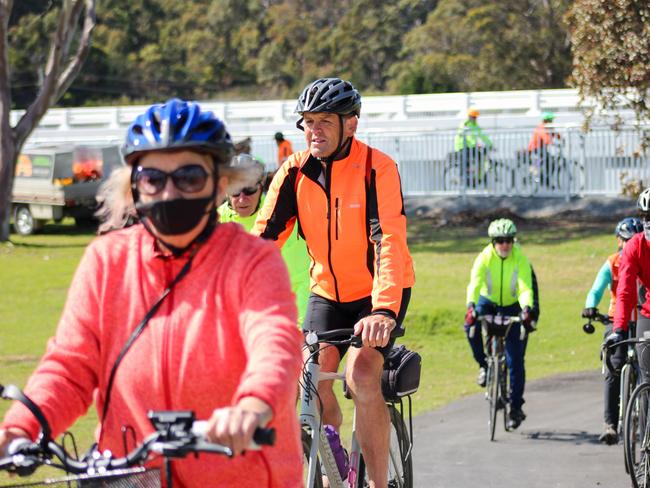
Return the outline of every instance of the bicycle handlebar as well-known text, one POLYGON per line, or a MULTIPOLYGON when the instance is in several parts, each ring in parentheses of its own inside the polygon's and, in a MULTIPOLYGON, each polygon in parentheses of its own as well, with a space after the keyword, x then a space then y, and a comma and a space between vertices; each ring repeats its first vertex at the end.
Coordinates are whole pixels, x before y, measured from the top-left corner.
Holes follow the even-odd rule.
MULTIPOLYGON (((222 454, 231 457, 234 453, 228 447, 206 441, 204 437, 208 421, 195 421, 193 411, 163 411, 159 412, 149 411, 148 416, 156 431, 151 434, 137 447, 123 457, 114 458, 109 451, 101 453, 95 449, 82 459, 76 459, 67 452, 64 447, 58 444, 42 432, 37 443, 25 438, 13 440, 8 447, 6 458, 0 458, 0 469, 23 476, 31 475, 40 465, 47 464, 73 474, 119 470, 143 464, 151 454, 180 458, 184 457, 188 454, 201 452, 222 454)), ((276 437, 275 428, 257 428, 254 434, 252 443, 248 450, 257 450, 262 445, 273 445, 276 437)), ((0 390, 14 392, 10 398, 30 402, 30 408, 39 421, 44 417, 38 407, 14 385, 2 386, 0 390), (17 390, 21 395, 15 394, 17 390)))
MULTIPOLYGON (((362 341, 361 337, 354 334, 354 328, 343 328, 341 329, 335 329, 327 331, 308 331, 305 337, 305 341, 308 346, 312 346, 323 342, 331 344, 344 345, 348 344, 354 347, 362 347, 362 341)), ((404 328, 401 327, 397 327, 391 331, 390 338, 396 338, 404 336, 405 332, 404 328)))
POLYGON ((606 326, 611 323, 609 316, 599 313, 597 313, 595 317, 588 318, 588 322, 582 326, 583 330, 586 334, 594 334, 595 328, 592 324, 592 322, 599 322, 606 326))

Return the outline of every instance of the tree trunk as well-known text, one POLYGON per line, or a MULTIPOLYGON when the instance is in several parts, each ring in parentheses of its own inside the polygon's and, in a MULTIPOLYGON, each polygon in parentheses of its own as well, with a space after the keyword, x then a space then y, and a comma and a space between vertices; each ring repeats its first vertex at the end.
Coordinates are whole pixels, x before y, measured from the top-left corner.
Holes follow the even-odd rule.
POLYGON ((10 124, 11 92, 7 40, 8 42, 8 24, 13 4, 12 0, 0 0, 0 243, 9 240, 9 224, 11 213, 13 183, 16 160, 27 138, 49 108, 58 101, 80 70, 89 52, 91 37, 95 24, 95 0, 63 0, 45 71, 45 77, 36 97, 13 129, 10 124), (77 40, 76 52, 72 55, 69 50, 74 41, 78 22, 85 6, 83 26, 77 40))
MULTIPOLYGON (((13 188, 14 169, 14 165, 17 155, 13 137, 3 137, 0 146, 0 188, 7 189, 13 188)), ((0 193, 0 242, 5 242, 9 240, 9 226, 12 204, 12 191, 4 191, 0 193)), ((12 132, 10 127, 1 130, 5 134, 9 134, 12 132)))
POLYGON ((9 66, 7 42, 8 36, 8 23, 13 2, 6 0, 1 0, 0 6, 0 126, 0 242, 5 242, 9 240, 9 224, 11 209, 13 179, 14 175, 14 166, 16 158, 16 141, 14 132, 10 124, 11 98, 11 90, 9 76, 9 66))

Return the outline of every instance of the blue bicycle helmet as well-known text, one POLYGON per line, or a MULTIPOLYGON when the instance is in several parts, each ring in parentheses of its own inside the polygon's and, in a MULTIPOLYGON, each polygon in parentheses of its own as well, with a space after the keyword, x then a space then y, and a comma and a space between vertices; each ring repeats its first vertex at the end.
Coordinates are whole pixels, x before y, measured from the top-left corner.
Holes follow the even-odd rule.
POLYGON ((615 231, 615 235, 625 240, 631 239, 635 234, 643 231, 643 224, 639 218, 632 217, 628 217, 620 221, 617 225, 615 231))
POLYGON ((171 99, 163 104, 153 104, 145 113, 138 116, 128 128, 126 138, 122 148, 123 157, 128 164, 133 164, 143 153, 161 150, 191 149, 213 155, 215 164, 225 164, 229 163, 234 152, 233 144, 223 122, 210 111, 202 111, 200 105, 196 102, 171 99))

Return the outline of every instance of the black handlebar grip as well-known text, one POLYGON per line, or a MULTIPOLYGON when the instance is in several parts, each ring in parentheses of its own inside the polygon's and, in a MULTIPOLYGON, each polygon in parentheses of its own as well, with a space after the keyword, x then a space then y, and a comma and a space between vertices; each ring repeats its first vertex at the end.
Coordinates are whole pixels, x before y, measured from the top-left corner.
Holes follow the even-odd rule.
POLYGON ((276 438, 276 432, 275 428, 257 428, 254 433, 253 440, 256 444, 261 445, 266 445, 271 446, 275 444, 276 438))

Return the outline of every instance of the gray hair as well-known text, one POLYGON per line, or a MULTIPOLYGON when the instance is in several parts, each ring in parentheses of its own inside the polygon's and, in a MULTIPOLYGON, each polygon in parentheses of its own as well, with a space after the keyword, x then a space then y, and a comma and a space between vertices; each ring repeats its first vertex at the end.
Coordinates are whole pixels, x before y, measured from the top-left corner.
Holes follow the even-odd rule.
POLYGON ((100 208, 94 213, 101 223, 98 229, 100 234, 125 227, 130 217, 136 217, 135 208, 131 192, 130 181, 131 167, 127 166, 114 169, 107 180, 101 184, 96 198, 100 208))

